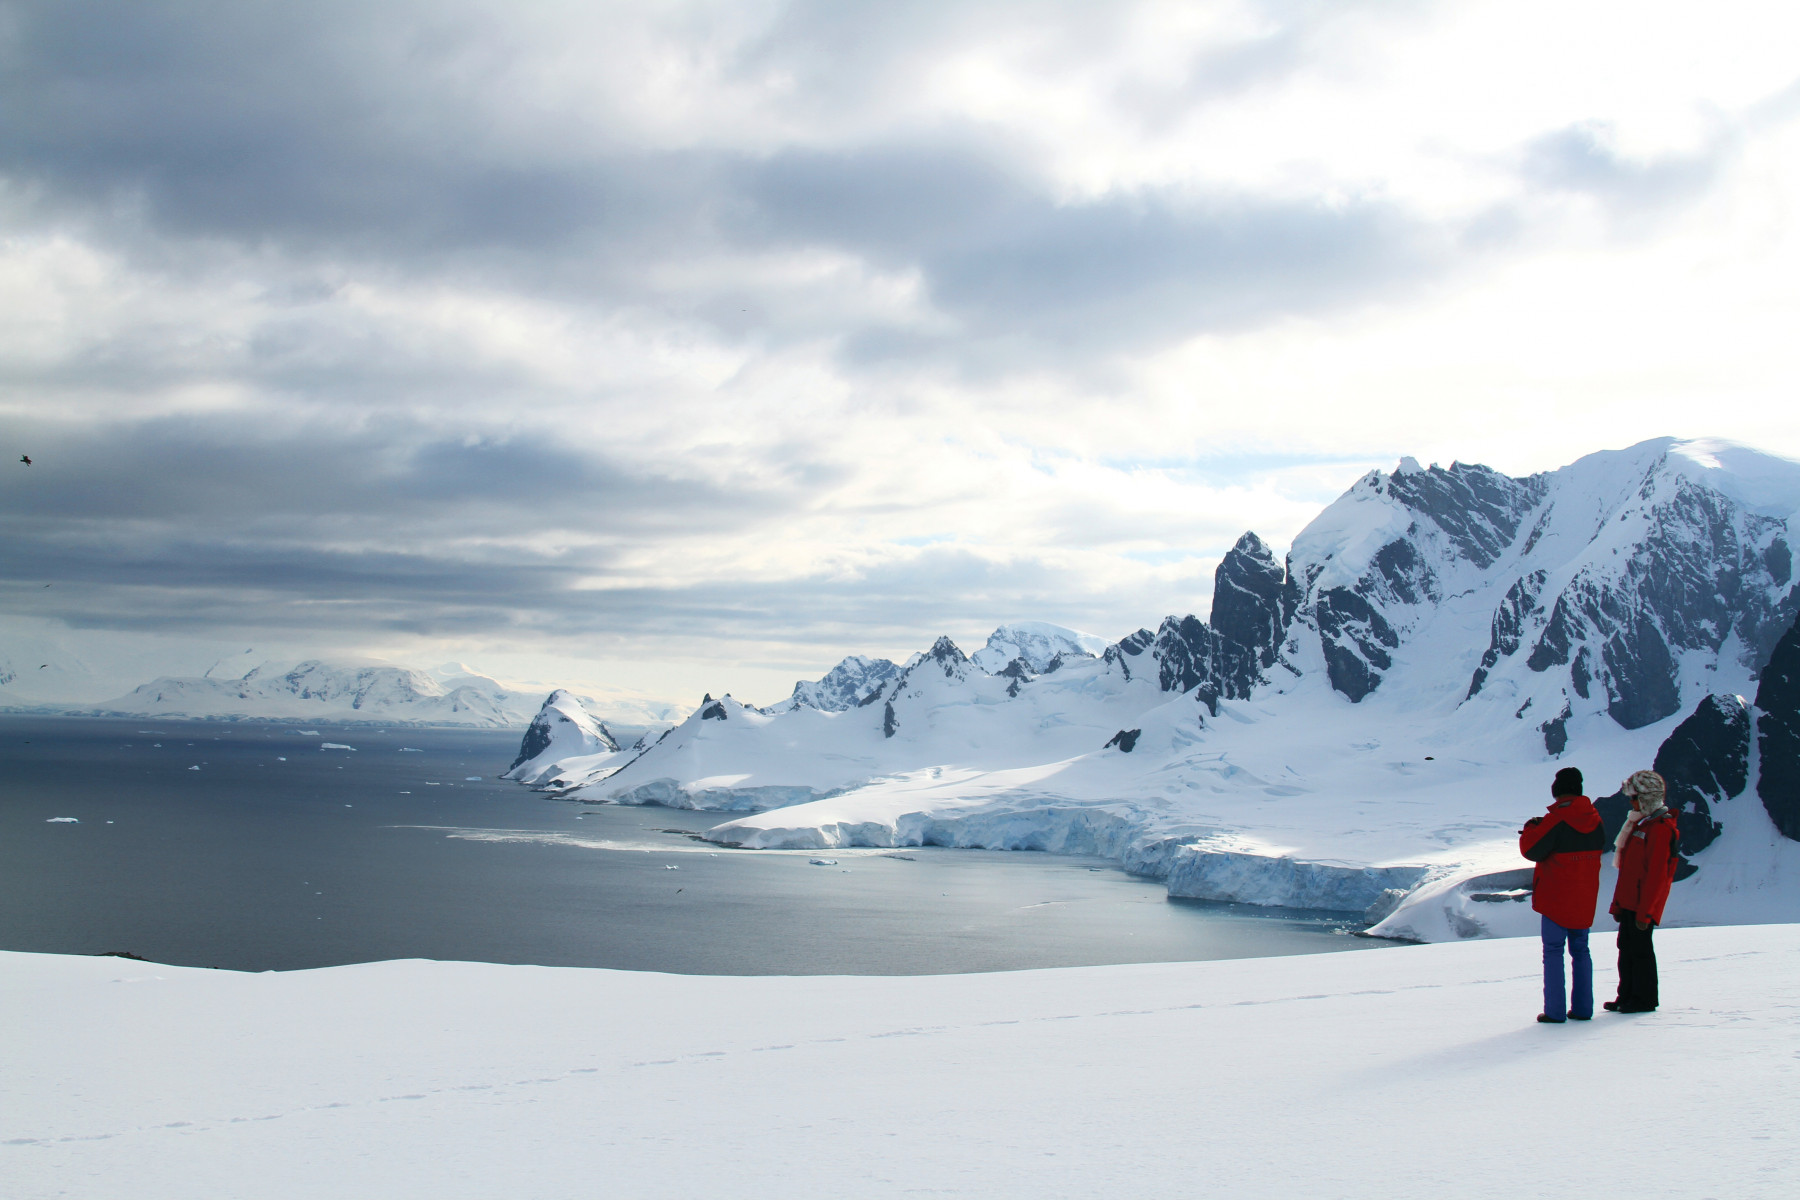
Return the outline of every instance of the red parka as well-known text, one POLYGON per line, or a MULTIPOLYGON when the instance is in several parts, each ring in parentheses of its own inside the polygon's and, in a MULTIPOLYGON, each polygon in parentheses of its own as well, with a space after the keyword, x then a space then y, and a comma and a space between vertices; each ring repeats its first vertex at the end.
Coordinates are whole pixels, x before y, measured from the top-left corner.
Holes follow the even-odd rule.
POLYGON ((1566 929, 1588 929, 1593 923, 1597 906, 1600 866, 1605 839, 1600 815, 1586 796, 1565 796, 1553 801, 1545 815, 1529 821, 1520 834, 1520 854, 1536 863, 1533 880, 1533 909, 1566 929))
POLYGON ((1679 832, 1674 814, 1665 809, 1659 815, 1639 821, 1620 851, 1621 865, 1610 913, 1616 918, 1625 910, 1657 924, 1661 923, 1664 906, 1673 881, 1678 859, 1679 832))

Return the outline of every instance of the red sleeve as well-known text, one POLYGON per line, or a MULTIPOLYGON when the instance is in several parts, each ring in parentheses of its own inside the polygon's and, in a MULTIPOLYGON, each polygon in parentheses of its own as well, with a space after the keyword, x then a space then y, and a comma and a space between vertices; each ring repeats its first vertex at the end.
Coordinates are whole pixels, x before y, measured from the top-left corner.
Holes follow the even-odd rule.
POLYGON ((1636 911, 1645 914, 1653 914, 1657 922, 1661 924, 1661 914, 1672 885, 1676 863, 1674 844, 1677 835, 1675 821, 1666 819, 1654 823, 1648 832, 1645 848, 1646 857, 1645 868, 1640 887, 1640 901, 1644 907, 1636 911))
POLYGON ((1520 831, 1519 846, 1521 855, 1535 862, 1540 860, 1531 853, 1533 847, 1560 822, 1560 817, 1548 815, 1534 819, 1535 823, 1529 823, 1520 831))

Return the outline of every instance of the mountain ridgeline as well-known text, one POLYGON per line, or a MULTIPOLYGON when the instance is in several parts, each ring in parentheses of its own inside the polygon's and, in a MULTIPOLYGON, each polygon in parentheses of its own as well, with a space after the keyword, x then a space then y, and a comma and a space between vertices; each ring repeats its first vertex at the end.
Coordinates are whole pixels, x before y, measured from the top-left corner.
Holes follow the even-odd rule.
POLYGON ((1246 533, 1216 568, 1211 620, 1170 616, 1155 633, 1142 629, 1105 651, 1127 671, 1153 670, 1165 691, 1197 690, 1203 701, 1245 697, 1321 668, 1331 688, 1354 704, 1365 701, 1386 684, 1416 632, 1453 602, 1494 595, 1485 623, 1490 634, 1462 698, 1503 696, 1521 720, 1531 713, 1551 755, 1563 752, 1571 719, 1601 713, 1625 729, 1641 728, 1680 712, 1688 693, 1716 682, 1755 678, 1797 613, 1786 518, 1768 513, 1722 468, 1658 442, 1615 454, 1597 455, 1558 472, 1516 479, 1480 465, 1421 468, 1409 459, 1390 475, 1372 471, 1301 534, 1285 563, 1279 565, 1255 533, 1246 533))
MULTIPOLYGON (((1280 559, 1254 531, 1243 534, 1217 564, 1208 615, 1173 615, 1110 643, 1042 622, 1002 625, 973 656, 945 637, 904 663, 854 656, 767 709, 721 696, 654 745, 599 770, 558 774, 598 797, 742 810, 800 803, 948 770, 975 772, 996 803, 1050 813, 1076 794, 1109 805, 1131 790, 1133 813, 1171 813, 1168 797, 1226 795, 1285 800, 1342 789, 1344 781, 1310 777, 1329 761, 1373 775, 1365 788, 1431 786, 1417 771, 1457 746, 1495 765, 1551 760, 1643 731, 1642 755, 1668 774, 1689 853, 1717 838, 1731 799, 1754 786, 1780 832, 1800 838, 1800 648, 1792 631, 1800 605, 1788 525, 1800 506, 1800 465, 1728 443, 1659 439, 1523 478, 1464 463, 1369 472, 1315 518, 1280 559)), ((840 824, 815 834, 820 839, 872 836, 840 824)))

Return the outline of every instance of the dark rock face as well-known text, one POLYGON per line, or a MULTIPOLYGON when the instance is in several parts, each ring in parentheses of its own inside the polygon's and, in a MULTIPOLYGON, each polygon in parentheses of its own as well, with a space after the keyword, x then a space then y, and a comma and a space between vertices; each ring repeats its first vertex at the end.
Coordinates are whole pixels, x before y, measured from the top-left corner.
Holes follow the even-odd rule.
POLYGON ((1490 671, 1502 656, 1510 656, 1520 648, 1526 620, 1537 607, 1538 599, 1547 577, 1546 571, 1536 570, 1516 580, 1504 596, 1492 620, 1490 644, 1472 678, 1467 696, 1472 697, 1480 691, 1490 671))
POLYGON ((1260 678, 1257 650, 1226 638, 1193 615, 1180 618, 1168 617, 1159 629, 1152 647, 1153 656, 1158 660, 1159 684, 1164 692, 1184 692, 1197 687, 1205 687, 1214 697, 1247 698, 1260 678))
POLYGON ((1157 635, 1146 629, 1141 629, 1108 647, 1102 655, 1103 661, 1112 666, 1117 666, 1127 680, 1135 678, 1135 671, 1143 669, 1141 664, 1133 666, 1139 658, 1156 640, 1157 635))
POLYGON ((1115 746, 1125 753, 1132 752, 1141 734, 1141 729, 1134 729, 1130 730, 1120 730, 1107 742, 1103 748, 1110 748, 1115 746))
POLYGON ((935 663, 942 668, 947 677, 954 677, 958 672, 958 667, 966 667, 970 661, 948 636, 940 636, 925 656, 926 660, 935 663))
MULTIPOLYGON (((507 768, 509 772, 544 752, 551 744, 556 725, 571 725, 570 719, 553 706, 564 693, 559 689, 547 697, 525 732, 519 754, 507 768)), ((620 747, 615 737, 604 723, 596 722, 599 741, 606 750, 616 752, 620 747)))
POLYGON ((893 704, 890 699, 885 705, 883 728, 884 737, 892 738, 897 730, 897 720, 893 704))
POLYGON ((1779 593, 1791 574, 1791 556, 1775 519, 1741 510, 1726 497, 1683 478, 1657 501, 1655 472, 1643 482, 1637 497, 1645 506, 1620 513, 1620 520, 1641 514, 1648 531, 1613 570, 1583 569, 1557 597, 1550 616, 1526 663, 1533 672, 1569 664, 1572 687, 1585 698, 1594 682, 1605 687, 1609 713, 1623 728, 1638 728, 1673 715, 1681 707, 1676 659, 1682 649, 1717 653, 1734 633, 1758 661, 1773 651, 1775 641, 1794 618, 1800 596, 1779 593))
MULTIPOLYGON (((1004 677, 1010 679, 1006 691, 1009 697, 1019 696, 1023 684, 1032 678, 1029 667, 1023 657, 1015 657, 996 673, 996 677, 1004 677)), ((1053 665, 1060 666, 1061 661, 1060 656, 1053 660, 1053 665)))
POLYGON ((1567 747, 1567 723, 1572 715, 1571 707, 1566 703, 1558 715, 1539 726, 1539 730, 1543 735, 1547 753, 1553 757, 1560 756, 1567 747))
POLYGON ((850 656, 841 661, 817 681, 796 681, 791 697, 792 707, 809 707, 828 712, 844 711, 868 702, 883 689, 886 683, 899 675, 899 667, 887 659, 872 659, 861 656, 850 656))
POLYGON ((1742 793, 1747 786, 1751 730, 1750 713, 1737 696, 1711 695, 1701 701, 1692 714, 1676 727, 1657 752, 1652 768, 1664 777, 1667 785, 1666 804, 1677 814, 1681 852, 1689 857, 1711 844, 1723 827, 1712 818, 1712 806, 1742 793))
POLYGON ((1331 588, 1319 593, 1315 608, 1330 684, 1353 702, 1361 701, 1379 685, 1382 674, 1393 665, 1389 651, 1398 647, 1400 639, 1385 618, 1358 592, 1343 588, 1331 588))
POLYGON ((1442 530, 1460 555, 1483 568, 1490 567, 1513 542, 1524 518, 1543 496, 1547 486, 1542 477, 1516 479, 1484 466, 1455 463, 1447 470, 1438 468, 1394 474, 1387 483, 1391 494, 1442 530))
POLYGON ((1760 765, 1757 792, 1780 834, 1792 840, 1800 840, 1800 622, 1796 622, 1779 640, 1763 672, 1756 697, 1760 765))
POLYGON ((527 728, 523 737, 519 754, 507 768, 508 772, 536 757, 548 748, 551 740, 550 733, 551 725, 541 710, 527 728))
POLYGON ((1254 651, 1259 665, 1265 668, 1273 664, 1299 603, 1299 589, 1254 532, 1245 532, 1216 568, 1210 626, 1223 639, 1254 651))
POLYGON ((722 721, 728 719, 728 715, 722 704, 717 701, 711 701, 708 695, 708 703, 704 704, 701 711, 701 720, 718 720, 722 721))
MULTIPOLYGON (((1332 687, 1356 703, 1379 687, 1401 639, 1389 617, 1395 610, 1438 603, 1443 597, 1439 571, 1448 564, 1420 553, 1434 528, 1453 560, 1464 560, 1484 569, 1494 564, 1514 541, 1525 518, 1546 493, 1547 485, 1542 476, 1516 480, 1486 467, 1455 463, 1449 468, 1404 469, 1385 477, 1373 475, 1360 484, 1397 500, 1413 518, 1405 533, 1376 551, 1367 570, 1352 585, 1323 588, 1310 598, 1332 687)), ((1470 695, 1477 691, 1502 652, 1496 650, 1472 678, 1470 695)), ((1496 617, 1496 639, 1508 636, 1496 617)), ((1307 582, 1318 578, 1318 565, 1314 565, 1307 582)), ((1514 596, 1515 610, 1523 603, 1514 596)))
POLYGON ((1790 582, 1792 571, 1792 559, 1790 550, 1785 540, 1777 536, 1763 552, 1762 559, 1765 568, 1776 583, 1784 585, 1790 582))
POLYGON ((1602 648, 1602 661, 1606 669, 1609 714, 1625 729, 1641 728, 1675 713, 1680 708, 1679 679, 1676 664, 1660 628, 1648 613, 1639 612, 1627 627, 1615 631, 1602 648))
POLYGON ((1247 699, 1262 680, 1264 669, 1276 662, 1299 604, 1300 589, 1253 532, 1246 532, 1216 568, 1211 624, 1191 615, 1165 618, 1155 633, 1144 628, 1107 648, 1101 658, 1131 680, 1154 667, 1160 689, 1167 692, 1195 691, 1215 715, 1219 698, 1247 699))

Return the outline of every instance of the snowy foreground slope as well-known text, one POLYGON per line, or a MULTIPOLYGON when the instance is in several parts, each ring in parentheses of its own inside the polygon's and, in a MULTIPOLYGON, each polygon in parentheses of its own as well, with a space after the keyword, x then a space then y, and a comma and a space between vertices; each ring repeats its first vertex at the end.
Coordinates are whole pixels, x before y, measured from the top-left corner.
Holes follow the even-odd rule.
MULTIPOLYGON (((1539 1027, 1536 941, 1493 940, 1365 953, 932 977, 708 977, 411 961, 259 976, 74 957, 0 954, 0 1177, 11 1200, 67 1196, 111 1200, 565 1197, 965 1197, 1322 1196, 1384 1200, 1593 1196, 1750 1198, 1793 1195, 1792 1116, 1800 1097, 1800 926, 1673 930, 1658 936, 1665 1008, 1654 1014, 1539 1027), (1682 1135, 1683 1114, 1704 1114, 1704 1132, 1682 1135)), ((1600 953, 1599 987, 1611 994, 1610 954, 1600 953)))
POLYGON ((1369 473, 1303 530, 1282 562, 1251 532, 1220 562, 1209 619, 1173 616, 1107 646, 1051 625, 1005 625, 972 657, 945 638, 904 664, 856 658, 770 709, 708 695, 693 715, 645 751, 588 762, 528 762, 518 771, 583 800, 672 805, 737 813, 710 836, 752 848, 932 844, 1103 854, 1167 883, 1173 896, 1365 911, 1380 933, 1426 940, 1526 932, 1514 832, 1543 806, 1556 767, 1580 766, 1597 797, 1657 758, 1677 729, 1709 703, 1743 713, 1743 746, 1774 725, 1795 732, 1775 756, 1717 776, 1699 768, 1680 801, 1693 874, 1678 885, 1670 922, 1800 919, 1800 686, 1774 712, 1746 708, 1777 645, 1800 613, 1789 527, 1800 506, 1800 465, 1728 443, 1659 439, 1521 480, 1466 463, 1369 473))

